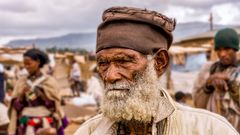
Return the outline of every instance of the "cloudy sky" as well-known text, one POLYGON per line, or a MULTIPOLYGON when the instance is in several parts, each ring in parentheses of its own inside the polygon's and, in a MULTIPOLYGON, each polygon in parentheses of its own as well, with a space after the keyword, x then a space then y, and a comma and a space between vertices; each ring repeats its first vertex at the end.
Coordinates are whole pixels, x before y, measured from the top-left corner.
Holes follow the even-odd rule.
POLYGON ((97 26, 101 20, 101 12, 111 6, 131 6, 155 10, 177 19, 177 23, 191 22, 195 21, 208 22, 209 13, 212 12, 214 19, 214 23, 219 24, 225 24, 240 25, 240 0, 0 0, 0 44, 5 43, 9 40, 13 39, 26 38, 46 37, 62 35, 74 32, 95 32, 97 26))

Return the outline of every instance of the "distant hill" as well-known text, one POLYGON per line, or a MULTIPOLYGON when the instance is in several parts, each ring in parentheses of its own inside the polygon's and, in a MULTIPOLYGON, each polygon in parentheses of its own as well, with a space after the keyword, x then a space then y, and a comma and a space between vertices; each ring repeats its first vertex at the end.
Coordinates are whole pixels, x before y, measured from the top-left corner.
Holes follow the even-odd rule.
MULTIPOLYGON (((197 34, 206 32, 210 30, 210 28, 209 23, 197 22, 192 22, 188 23, 181 23, 176 25, 176 28, 173 33, 174 35, 174 40, 178 40, 182 38, 184 38, 188 36, 196 35, 197 34)), ((215 25, 214 24, 213 29, 219 29, 224 27, 228 27, 225 25, 215 25)))
POLYGON ((95 49, 94 48, 96 40, 96 33, 76 33, 72 34, 69 34, 57 37, 41 38, 24 40, 20 39, 16 40, 13 40, 8 43, 7 42, 7 46, 16 47, 27 45, 31 45, 34 44, 38 47, 42 49, 54 47, 61 48, 73 48, 71 49, 78 48, 83 48, 90 51, 95 49))
MULTIPOLYGON (((70 34, 64 35, 63 36, 44 38, 40 38, 24 40, 23 39, 13 40, 6 44, 12 47, 19 47, 21 46, 34 44, 38 47, 43 49, 48 48, 54 47, 61 48, 81 48, 85 49, 89 51, 95 50, 96 37, 96 33, 74 33, 70 34)), ((173 34, 174 34, 174 40, 176 40, 189 36, 209 31, 209 25, 208 23, 196 22, 192 22, 190 23, 183 23, 177 24, 176 28, 173 34)), ((215 24, 214 29, 218 29, 224 27, 226 27, 221 25, 216 25, 215 24)))

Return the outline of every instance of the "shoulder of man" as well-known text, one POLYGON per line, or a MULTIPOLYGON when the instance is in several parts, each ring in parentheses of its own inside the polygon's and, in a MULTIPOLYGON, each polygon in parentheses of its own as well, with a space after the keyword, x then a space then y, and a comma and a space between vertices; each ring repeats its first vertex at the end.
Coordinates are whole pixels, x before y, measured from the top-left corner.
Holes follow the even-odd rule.
MULTIPOLYGON (((102 114, 99 114, 97 115, 92 118, 91 118, 82 124, 79 128, 74 134, 75 135, 88 135, 92 134, 95 130, 97 128, 101 125, 102 126, 109 125, 109 124, 111 125, 108 119, 103 116, 102 114)), ((103 128, 105 128, 104 126, 103 128)))
POLYGON ((208 71, 215 65, 216 65, 217 62, 208 61, 207 63, 206 61, 206 63, 202 65, 201 70, 201 71, 204 70, 204 71, 208 71))
POLYGON ((176 111, 178 118, 183 126, 182 127, 185 131, 187 130, 191 130, 190 133, 209 135, 218 135, 222 134, 227 135, 239 135, 238 133, 230 123, 223 117, 219 115, 206 110, 189 107, 183 105, 177 104, 176 107, 177 107, 176 111))
POLYGON ((209 61, 207 62, 206 63, 202 65, 201 69, 199 71, 198 76, 198 80, 196 81, 205 81, 204 78, 205 80, 207 76, 208 77, 210 73, 212 68, 215 64, 216 62, 209 61))

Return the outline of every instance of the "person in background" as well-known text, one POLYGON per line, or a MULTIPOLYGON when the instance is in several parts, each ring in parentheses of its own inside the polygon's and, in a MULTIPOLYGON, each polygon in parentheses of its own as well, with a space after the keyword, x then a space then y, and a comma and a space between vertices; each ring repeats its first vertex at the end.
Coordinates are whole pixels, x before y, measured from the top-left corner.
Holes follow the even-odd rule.
POLYGON ((5 99, 5 85, 4 87, 5 81, 4 67, 0 62, 0 135, 7 135, 7 130, 9 122, 9 120, 7 112, 7 108, 5 104, 4 105, 5 99))
POLYGON ((14 90, 11 88, 16 84, 17 78, 16 74, 15 73, 14 66, 11 66, 7 65, 6 64, 4 73, 5 75, 5 104, 9 104, 7 103, 8 101, 6 100, 9 100, 9 91, 11 94, 10 90, 14 90))
POLYGON ((90 69, 91 72, 92 70, 92 75, 90 79, 87 81, 87 85, 88 87, 86 92, 90 95, 93 96, 97 104, 97 106, 100 106, 101 101, 103 93, 103 89, 101 84, 100 81, 99 74, 98 76, 96 65, 94 67, 93 65, 90 69))
POLYGON ((19 79, 14 88, 12 96, 12 100, 10 106, 9 112, 10 120, 8 131, 9 135, 33 135, 38 134, 44 131, 49 131, 49 132, 54 130, 56 135, 64 135, 64 129, 67 125, 68 122, 60 105, 60 97, 58 93, 58 84, 54 78, 41 72, 42 67, 49 62, 48 56, 40 50, 36 49, 30 49, 23 54, 24 62, 25 67, 28 72, 28 76, 24 76, 19 79))
POLYGON ((7 112, 7 108, 1 101, 0 104, 0 135, 7 135, 7 130, 9 122, 9 120, 7 112))
POLYGON ((19 65, 19 67, 16 71, 16 75, 17 79, 21 78, 23 76, 27 76, 28 74, 27 70, 24 68, 24 65, 19 65))
POLYGON ((47 74, 52 76, 54 72, 54 68, 50 65, 48 65, 48 67, 47 74))
POLYGON ((145 9, 126 7, 113 7, 106 10, 103 14, 103 22, 98 26, 97 35, 96 51, 98 72, 104 87, 101 108, 102 113, 90 119, 81 125, 74 135, 221 135, 238 135, 238 133, 226 119, 220 116, 205 110, 193 108, 181 105, 173 101, 168 92, 161 87, 159 80, 161 76, 167 69, 169 62, 169 57, 168 50, 172 43, 173 38, 172 33, 175 27, 175 21, 159 13, 145 9))
POLYGON ((7 135, 7 130, 9 122, 9 120, 7 112, 8 108, 7 107, 4 103, 5 103, 5 79, 6 77, 4 67, 0 62, 0 135, 7 135))
POLYGON ((71 63, 72 67, 70 73, 70 78, 68 79, 70 79, 72 94, 73 92, 73 96, 78 96, 79 98, 80 94, 81 89, 82 91, 82 86, 80 81, 81 77, 80 79, 81 75, 81 71, 79 65, 74 58, 71 60, 71 63))
POLYGON ((5 92, 5 88, 4 84, 5 78, 4 71, 4 67, 0 62, 0 102, 4 103, 2 102, 4 102, 5 92))
POLYGON ((203 108, 221 115, 228 119, 231 124, 240 132, 240 98, 239 94, 240 90, 240 61, 237 60, 237 52, 239 49, 239 39, 238 35, 236 31, 230 28, 226 28, 218 31, 215 36, 214 41, 214 47, 219 59, 218 61, 214 62, 210 62, 203 66, 195 82, 193 90, 193 99, 196 107, 203 108))
POLYGON ((184 105, 186 104, 186 96, 183 92, 179 91, 175 93, 175 98, 176 102, 177 102, 184 105))

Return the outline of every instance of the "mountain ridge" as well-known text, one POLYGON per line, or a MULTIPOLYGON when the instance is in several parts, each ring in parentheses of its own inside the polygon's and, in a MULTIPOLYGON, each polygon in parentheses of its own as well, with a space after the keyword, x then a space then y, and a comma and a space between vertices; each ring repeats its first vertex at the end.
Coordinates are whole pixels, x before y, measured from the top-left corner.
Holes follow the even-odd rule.
MULTIPOLYGON (((12 40, 7 43, 7 46, 14 47, 20 47, 33 44, 37 47, 43 49, 55 47, 58 48, 72 48, 70 49, 80 48, 85 49, 89 51, 94 51, 95 49, 96 37, 96 33, 92 32, 93 33, 84 33, 78 32, 80 33, 71 33, 60 36, 50 37, 44 38, 26 39, 22 39, 12 40)), ((190 23, 183 23, 177 24, 175 31, 173 32, 174 38, 174 40, 176 40, 201 33, 209 31, 209 25, 208 23, 196 22, 192 22, 190 23)), ((217 29, 222 28, 227 26, 224 25, 214 25, 214 28, 217 29)))

